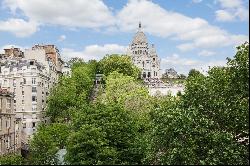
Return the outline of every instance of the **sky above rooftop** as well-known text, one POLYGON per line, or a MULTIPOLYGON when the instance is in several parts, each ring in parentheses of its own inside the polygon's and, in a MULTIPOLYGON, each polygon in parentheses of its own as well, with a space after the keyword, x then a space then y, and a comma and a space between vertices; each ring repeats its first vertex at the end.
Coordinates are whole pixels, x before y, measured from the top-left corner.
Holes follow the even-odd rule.
POLYGON ((148 42, 155 45, 158 54, 161 59, 161 69, 172 68, 176 69, 178 73, 182 73, 187 74, 191 68, 195 68, 201 71, 207 71, 208 66, 217 66, 226 65, 226 57, 234 57, 236 50, 236 46, 249 40, 249 0, 154 0, 150 1, 144 0, 55 0, 0 0, 0 52, 5 48, 12 46, 23 48, 21 49, 29 48, 36 44, 55 44, 60 51, 62 57, 66 60, 72 57, 80 57, 87 61, 90 59, 100 59, 107 54, 117 53, 122 54, 126 53, 126 48, 131 42, 138 28, 139 20, 142 24, 142 29, 147 36, 148 42))

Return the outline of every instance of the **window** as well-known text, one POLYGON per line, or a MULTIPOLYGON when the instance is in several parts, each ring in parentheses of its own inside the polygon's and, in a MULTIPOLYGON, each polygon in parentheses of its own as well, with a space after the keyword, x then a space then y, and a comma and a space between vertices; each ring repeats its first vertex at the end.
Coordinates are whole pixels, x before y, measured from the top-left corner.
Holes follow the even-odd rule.
POLYGON ((8 117, 8 120, 6 120, 6 127, 7 129, 11 127, 11 117, 8 117))
POLYGON ((32 92, 37 92, 37 91, 36 87, 32 87, 32 92))
POLYGON ((0 108, 2 108, 2 98, 0 98, 0 108))
POLYGON ((153 58, 153 61, 155 61, 155 58, 153 58))
POLYGON ((24 100, 22 100, 22 104, 24 104, 24 100))
POLYGON ((32 111, 36 111, 37 107, 36 109, 36 105, 32 105, 32 111))
POLYGON ((11 138, 12 137, 8 136, 6 141, 7 143, 6 147, 7 147, 8 150, 10 147, 11 140, 10 142, 11 138))
POLYGON ((32 96, 32 101, 36 101, 36 96, 32 96))
POLYGON ((32 124, 32 128, 33 128, 37 125, 36 124, 34 121, 32 124))
POLYGON ((23 78, 23 84, 26 84, 26 80, 27 79, 23 78))
POLYGON ((32 78, 32 84, 36 84, 36 78, 32 78))
POLYGON ((16 87, 16 80, 14 78, 13 82, 13 86, 16 87))
POLYGON ((22 95, 24 95, 24 91, 22 91, 22 95))
POLYGON ((34 65, 34 61, 30 61, 30 65, 34 65))
POLYGON ((26 128, 26 123, 23 123, 23 128, 26 128))
POLYGON ((11 99, 7 99, 6 108, 9 109, 11 108, 11 99))

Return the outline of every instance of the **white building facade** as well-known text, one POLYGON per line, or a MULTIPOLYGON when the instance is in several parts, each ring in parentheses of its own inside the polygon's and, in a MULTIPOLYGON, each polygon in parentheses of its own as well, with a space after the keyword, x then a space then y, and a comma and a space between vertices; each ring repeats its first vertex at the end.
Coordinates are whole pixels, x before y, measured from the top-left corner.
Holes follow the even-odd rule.
POLYGON ((16 114, 16 117, 22 119, 22 127, 21 140, 23 145, 27 145, 29 140, 36 131, 38 124, 42 121, 46 122, 45 114, 45 110, 48 96, 52 87, 58 82, 58 79, 61 74, 62 66, 63 63, 57 50, 53 45, 37 45, 29 49, 25 50, 23 57, 15 57, 12 55, 6 55, 2 56, 1 62, 0 81, 0 87, 14 93, 14 110, 16 114))
POLYGON ((0 88, 0 156, 3 155, 10 153, 19 153, 20 155, 21 149, 21 137, 20 139, 21 131, 21 123, 20 119, 15 117, 15 114, 13 104, 13 97, 14 99, 13 93, 11 93, 5 89, 6 90, 4 90, 0 88))
POLYGON ((145 79, 146 78, 157 78, 157 79, 161 77, 160 68, 160 60, 156 52, 156 50, 153 44, 151 45, 148 43, 146 35, 143 32, 141 28, 141 23, 139 23, 139 27, 138 31, 135 35, 132 42, 129 46, 127 53, 127 54, 131 56, 133 63, 142 70, 141 77, 141 78, 145 79))

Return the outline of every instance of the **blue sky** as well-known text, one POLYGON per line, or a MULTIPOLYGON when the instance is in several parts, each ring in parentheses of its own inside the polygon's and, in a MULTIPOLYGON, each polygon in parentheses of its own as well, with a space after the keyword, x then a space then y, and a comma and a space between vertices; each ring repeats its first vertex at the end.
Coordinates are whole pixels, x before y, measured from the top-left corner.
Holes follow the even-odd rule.
POLYGON ((6 48, 12 45, 23 49, 31 47, 36 44, 54 44, 59 48, 61 55, 65 60, 76 56, 84 58, 85 60, 102 58, 105 54, 118 53, 126 53, 126 50, 138 28, 138 22, 141 21, 143 30, 147 36, 149 43, 155 45, 158 54, 161 59, 161 69, 164 70, 171 67, 176 68, 177 72, 187 74, 190 69, 195 68, 201 71, 207 71, 208 66, 220 66, 226 64, 226 57, 233 57, 236 51, 235 46, 248 40, 249 36, 249 0, 153 0, 149 1, 145 0, 55 0, 0 0, 0 49, 6 48))

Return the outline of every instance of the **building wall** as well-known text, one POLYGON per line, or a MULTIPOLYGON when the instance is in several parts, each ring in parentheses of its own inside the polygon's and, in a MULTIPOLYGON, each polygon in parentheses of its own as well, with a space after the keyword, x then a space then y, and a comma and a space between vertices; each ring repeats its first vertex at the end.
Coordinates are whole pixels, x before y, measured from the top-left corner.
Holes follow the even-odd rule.
MULTIPOLYGON (((45 109, 46 103, 46 99, 49 94, 49 88, 52 87, 52 83, 49 81, 54 78, 50 78, 48 72, 44 69, 43 65, 39 65, 36 61, 30 60, 26 60, 26 64, 22 64, 22 68, 17 65, 11 69, 11 67, 7 65, 2 66, 0 76, 0 82, 6 82, 2 86, 2 88, 7 89, 14 93, 14 109, 16 113, 16 117, 20 118, 22 121, 23 130, 22 128, 23 137, 22 142, 28 143, 29 138, 33 135, 39 122, 43 121, 43 116, 45 109), (30 62, 33 62, 33 65, 30 65, 30 62)), ((14 63, 20 64, 19 59, 14 63)))
POLYGON ((1 94, 0 92, 0 155, 16 152, 20 152, 20 145, 21 147, 20 141, 20 137, 19 139, 20 133, 20 124, 18 120, 16 120, 14 111, 13 100, 13 96, 9 95, 1 94))
POLYGON ((60 57, 58 49, 53 45, 36 45, 29 49, 24 50, 24 57, 22 58, 10 57, 3 55, 1 60, 0 81, 0 87, 10 91, 14 93, 14 98, 13 105, 17 120, 15 126, 21 128, 20 132, 16 135, 16 139, 21 138, 20 144, 25 145, 32 136, 36 130, 37 125, 42 121, 49 120, 43 116, 44 114, 48 96, 50 91, 53 87, 58 81, 59 77, 62 72, 63 62, 60 57))

